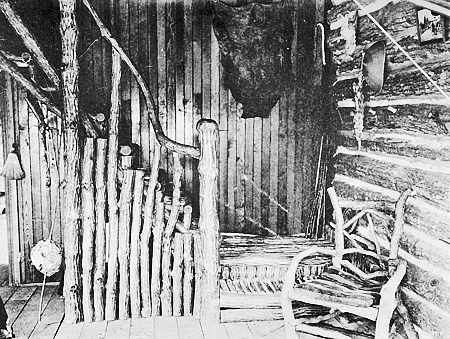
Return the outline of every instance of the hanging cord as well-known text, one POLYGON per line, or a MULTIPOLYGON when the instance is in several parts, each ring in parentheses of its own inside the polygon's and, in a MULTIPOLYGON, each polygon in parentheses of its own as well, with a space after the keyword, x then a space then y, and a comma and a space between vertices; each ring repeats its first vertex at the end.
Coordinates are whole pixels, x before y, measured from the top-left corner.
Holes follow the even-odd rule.
POLYGON ((426 78, 444 97, 450 101, 450 96, 428 75, 425 71, 409 54, 404 48, 400 46, 396 40, 381 26, 378 22, 361 4, 358 0, 352 0, 361 10, 364 14, 368 16, 371 21, 378 27, 395 46, 410 60, 413 64, 426 78))
POLYGON ((316 26, 316 31, 318 26, 319 29, 320 27, 321 37, 321 44, 322 60, 322 64, 325 65, 326 65, 326 61, 325 46, 325 33, 324 26, 322 23, 318 23, 316 26))

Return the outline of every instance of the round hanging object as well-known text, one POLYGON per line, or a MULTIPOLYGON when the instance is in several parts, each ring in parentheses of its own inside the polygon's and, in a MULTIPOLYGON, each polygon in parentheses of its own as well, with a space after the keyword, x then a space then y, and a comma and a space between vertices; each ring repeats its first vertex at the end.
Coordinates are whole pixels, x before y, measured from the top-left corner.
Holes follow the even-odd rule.
POLYGON ((50 240, 41 240, 32 248, 31 253, 31 261, 38 271, 42 273, 47 276, 51 276, 59 271, 62 261, 62 250, 54 241, 50 240))

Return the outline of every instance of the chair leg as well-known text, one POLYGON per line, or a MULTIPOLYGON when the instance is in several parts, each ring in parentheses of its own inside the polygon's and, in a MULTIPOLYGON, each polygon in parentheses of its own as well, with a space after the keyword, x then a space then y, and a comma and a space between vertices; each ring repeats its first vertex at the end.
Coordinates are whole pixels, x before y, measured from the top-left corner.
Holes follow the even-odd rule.
POLYGON ((392 298, 387 298, 381 299, 377 317, 376 322, 375 335, 375 339, 389 339, 390 325, 390 321, 392 317, 394 311, 397 306, 397 302, 395 296, 392 298))
POLYGON ((295 328, 295 319, 292 306, 292 301, 287 297, 283 297, 282 295, 281 302, 282 310, 284 319, 285 327, 285 331, 286 339, 298 339, 295 328))

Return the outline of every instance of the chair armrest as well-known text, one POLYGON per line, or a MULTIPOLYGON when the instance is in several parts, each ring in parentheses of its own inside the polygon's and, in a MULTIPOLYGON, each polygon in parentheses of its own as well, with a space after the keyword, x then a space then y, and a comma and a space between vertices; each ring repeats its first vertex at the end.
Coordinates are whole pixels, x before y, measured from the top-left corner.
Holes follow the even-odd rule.
POLYGON ((330 249, 321 248, 317 246, 314 246, 309 249, 301 252, 295 256, 292 260, 285 276, 282 290, 282 294, 288 295, 289 290, 293 288, 295 281, 295 276, 298 266, 302 260, 315 254, 322 254, 332 256, 336 255, 336 250, 330 249))
POLYGON ((385 296, 390 296, 395 298, 395 294, 403 278, 406 273, 407 263, 403 260, 399 260, 399 263, 394 273, 384 285, 381 290, 381 299, 385 296))

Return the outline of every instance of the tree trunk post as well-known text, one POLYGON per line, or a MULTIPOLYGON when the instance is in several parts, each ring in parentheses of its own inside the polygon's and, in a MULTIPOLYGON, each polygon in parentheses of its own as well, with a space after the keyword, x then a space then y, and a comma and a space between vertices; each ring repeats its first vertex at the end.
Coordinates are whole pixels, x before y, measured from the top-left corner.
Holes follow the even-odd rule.
POLYGON ((106 294, 106 301, 105 320, 112 320, 116 319, 116 315, 117 303, 116 299, 117 287, 118 265, 118 222, 119 218, 117 185, 118 159, 118 153, 119 149, 118 142, 118 127, 119 121, 120 99, 121 60, 119 54, 113 49, 112 58, 111 103, 109 127, 108 154, 107 188, 108 200, 109 230, 109 245, 108 272, 106 294))
POLYGON ((95 140, 92 138, 87 138, 85 142, 82 172, 82 227, 83 231, 82 244, 82 269, 83 275, 82 279, 83 285, 83 313, 85 322, 92 322, 94 319, 93 281, 94 255, 95 250, 94 243, 94 238, 96 230, 95 215, 94 173, 94 151, 95 140))
POLYGON ((141 317, 141 288, 140 281, 141 277, 140 260, 139 261, 140 253, 140 240, 139 242, 141 227, 142 215, 142 205, 144 182, 144 170, 135 170, 135 180, 133 197, 132 218, 131 226, 130 261, 130 301, 131 317, 136 318, 141 317))
POLYGON ((118 302, 119 300, 118 318, 122 320, 129 318, 130 298, 130 240, 131 220, 131 216, 133 200, 133 188, 135 175, 135 171, 131 170, 125 170, 123 182, 120 197, 119 233, 118 261, 119 263, 119 293, 118 302))
POLYGON ((106 202, 107 198, 106 183, 106 168, 107 146, 107 139, 97 139, 97 152, 95 176, 96 178, 96 212, 96 222, 95 257, 94 288, 94 312, 96 321, 103 321, 105 317, 105 306, 106 266, 106 202))
POLYGON ((198 169, 200 180, 200 211, 199 226, 201 241, 203 248, 203 253, 208 254, 203 256, 203 266, 205 270, 202 276, 201 290, 202 298, 200 313, 200 318, 204 320, 215 322, 219 322, 220 318, 219 291, 219 270, 220 266, 219 259, 219 221, 217 211, 218 158, 217 153, 218 125, 213 121, 207 119, 198 121, 197 128, 199 132, 199 140, 201 147, 201 154, 198 169))
POLYGON ((79 68, 77 58, 78 29, 75 19, 76 0, 59 0, 61 16, 60 29, 62 44, 62 74, 64 111, 66 120, 66 145, 65 149, 67 174, 64 240, 65 254, 65 322, 70 323, 76 323, 82 320, 81 297, 80 244, 80 200, 81 193, 80 186, 80 119, 78 109, 78 82, 79 68))

